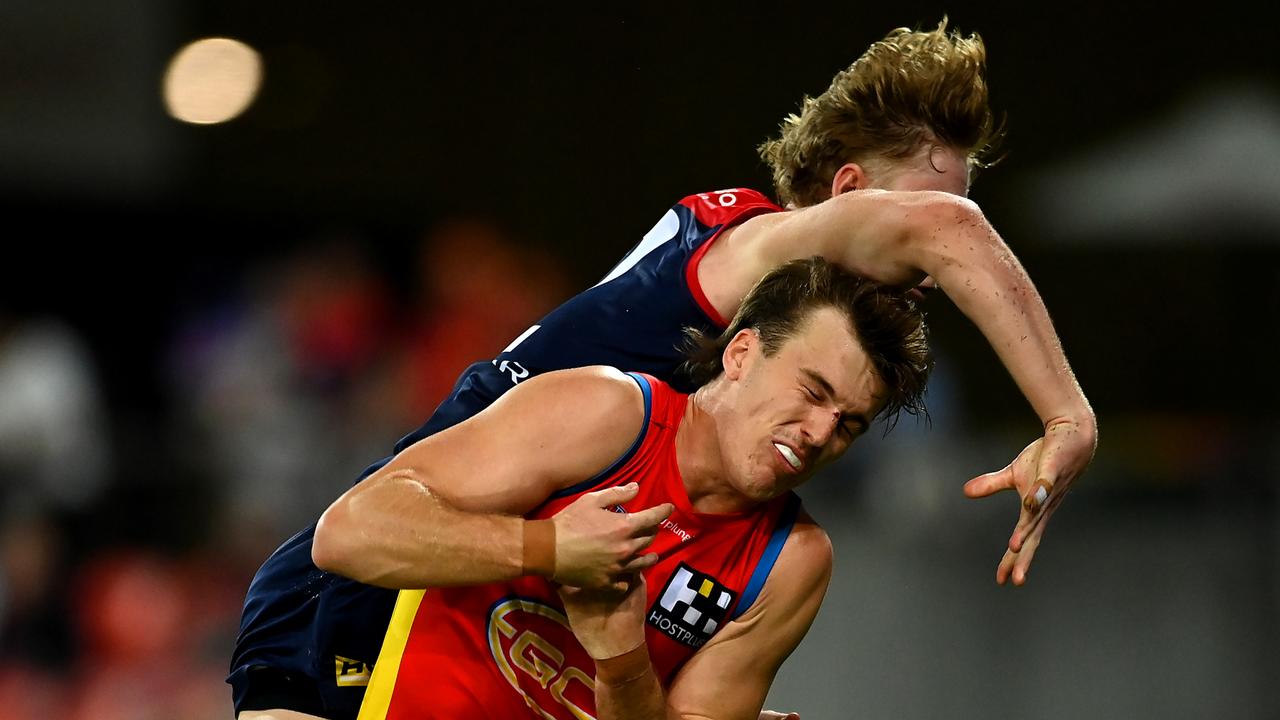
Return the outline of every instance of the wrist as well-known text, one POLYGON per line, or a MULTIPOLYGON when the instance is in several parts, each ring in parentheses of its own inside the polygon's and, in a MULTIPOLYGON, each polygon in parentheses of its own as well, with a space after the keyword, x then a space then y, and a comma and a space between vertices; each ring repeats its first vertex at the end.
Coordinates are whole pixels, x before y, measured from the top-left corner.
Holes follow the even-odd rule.
POLYGON ((596 668, 596 682, 612 687, 617 687, 629 684, 644 677, 652 668, 646 643, 642 638, 640 643, 630 650, 614 656, 595 660, 596 668))
POLYGON ((1043 425, 1046 434, 1060 427, 1072 427, 1077 430, 1092 436, 1097 434, 1097 423, 1096 416, 1091 407, 1086 403, 1069 411, 1058 413, 1044 420, 1043 425))
POLYGON ((521 570, 523 575, 533 575, 551 579, 555 573, 556 540, 555 525, 549 518, 539 520, 524 520, 522 526, 522 565, 521 570))

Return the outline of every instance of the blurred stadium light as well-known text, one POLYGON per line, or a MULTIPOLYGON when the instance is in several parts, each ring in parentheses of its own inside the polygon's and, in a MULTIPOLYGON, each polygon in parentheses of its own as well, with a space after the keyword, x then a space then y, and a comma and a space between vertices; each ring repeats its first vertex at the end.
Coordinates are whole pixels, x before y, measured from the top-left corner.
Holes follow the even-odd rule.
POLYGON ((1129 119, 1129 129, 1098 146, 1082 150, 1063 161, 1040 170, 1032 180, 1034 204, 1047 235, 1067 242, 1117 244, 1140 243, 1280 243, 1280 89, 1262 83, 1219 84, 1186 98, 1176 113, 1129 119))

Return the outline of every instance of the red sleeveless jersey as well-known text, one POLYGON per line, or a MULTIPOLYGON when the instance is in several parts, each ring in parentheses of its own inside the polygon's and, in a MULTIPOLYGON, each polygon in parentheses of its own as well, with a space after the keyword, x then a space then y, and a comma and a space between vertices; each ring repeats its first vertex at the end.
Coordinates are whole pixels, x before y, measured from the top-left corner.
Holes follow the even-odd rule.
MULTIPOLYGON (((544 718, 548 720, 582 720, 595 717, 594 662, 574 637, 555 589, 547 579, 524 576, 514 581, 467 587, 402 591, 360 712, 360 720, 399 720, 411 718, 544 718)), ((525 517, 550 518, 585 492, 635 481, 640 485, 637 497, 614 510, 624 513, 671 501, 676 509, 664 523, 649 551, 659 553, 659 563, 644 572, 647 585, 646 639, 651 660, 665 690, 684 663, 722 627, 752 605, 790 531, 800 503, 792 492, 751 510, 732 514, 702 514, 693 510, 676 464, 675 435, 685 411, 687 397, 648 375, 632 374, 645 395, 646 421, 632 449, 599 476, 558 493, 525 517)))

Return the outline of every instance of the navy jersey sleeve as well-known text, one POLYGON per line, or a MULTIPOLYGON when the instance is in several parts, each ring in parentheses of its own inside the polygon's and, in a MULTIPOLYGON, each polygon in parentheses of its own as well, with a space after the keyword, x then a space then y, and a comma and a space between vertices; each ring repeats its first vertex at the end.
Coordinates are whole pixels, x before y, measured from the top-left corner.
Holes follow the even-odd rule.
POLYGON ((682 360, 681 348, 685 326, 715 332, 727 324, 707 301, 697 281, 697 263, 721 231, 752 216, 782 210, 761 193, 747 189, 730 189, 688 196, 667 211, 632 250, 594 286, 565 302, 512 341, 494 360, 473 364, 460 378, 449 398, 441 405, 426 424, 397 444, 397 451, 419 439, 457 423, 485 408, 509 388, 528 378, 547 371, 591 365, 605 365, 650 374, 684 392, 692 388, 675 373, 682 360))

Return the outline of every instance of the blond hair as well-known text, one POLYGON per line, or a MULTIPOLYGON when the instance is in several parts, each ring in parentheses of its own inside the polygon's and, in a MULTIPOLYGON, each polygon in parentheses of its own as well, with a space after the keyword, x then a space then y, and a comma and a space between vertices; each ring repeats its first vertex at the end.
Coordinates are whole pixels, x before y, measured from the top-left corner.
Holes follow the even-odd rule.
POLYGON ((986 50, 981 36, 948 32, 945 16, 936 29, 925 32, 900 27, 869 47, 851 66, 835 75, 829 88, 816 98, 805 96, 800 115, 790 114, 781 124, 781 135, 758 146, 760 156, 770 165, 779 200, 787 205, 808 206, 829 198, 834 174, 844 163, 903 159, 929 143, 966 151, 971 168, 984 167, 1003 133, 990 110, 985 74, 986 50))

